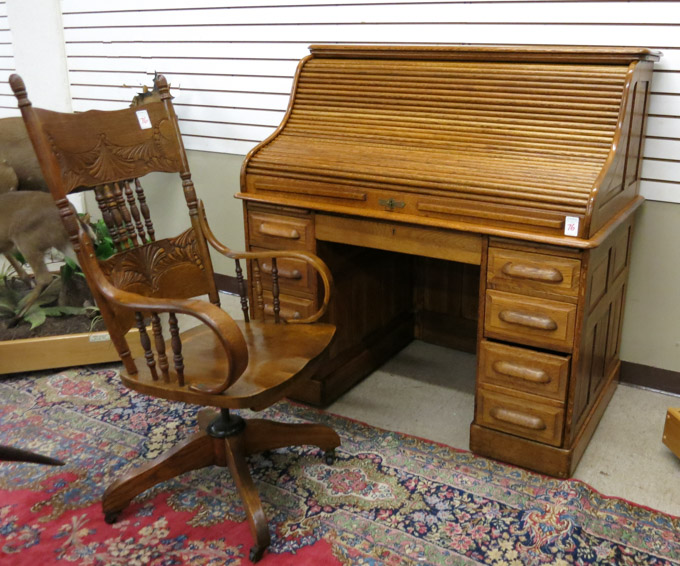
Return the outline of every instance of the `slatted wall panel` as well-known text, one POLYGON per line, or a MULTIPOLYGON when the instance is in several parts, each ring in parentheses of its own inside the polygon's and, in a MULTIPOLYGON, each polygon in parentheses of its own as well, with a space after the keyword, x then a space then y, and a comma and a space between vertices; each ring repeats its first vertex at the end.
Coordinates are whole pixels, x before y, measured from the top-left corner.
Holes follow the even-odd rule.
POLYGON ((9 76, 15 71, 12 37, 8 22, 6 1, 0 1, 0 118, 19 115, 16 100, 10 88, 8 80, 9 76))
POLYGON ((345 0, 195 0, 62 0, 70 79, 75 109, 118 108, 132 97, 130 86, 150 83, 154 71, 165 73, 174 86, 181 123, 188 149, 244 154, 277 127, 285 111, 297 61, 308 53, 307 46, 313 43, 483 43, 639 46, 662 50, 664 55, 655 72, 643 172, 643 192, 648 198, 680 202, 680 1, 549 1, 485 0, 449 1, 345 0))

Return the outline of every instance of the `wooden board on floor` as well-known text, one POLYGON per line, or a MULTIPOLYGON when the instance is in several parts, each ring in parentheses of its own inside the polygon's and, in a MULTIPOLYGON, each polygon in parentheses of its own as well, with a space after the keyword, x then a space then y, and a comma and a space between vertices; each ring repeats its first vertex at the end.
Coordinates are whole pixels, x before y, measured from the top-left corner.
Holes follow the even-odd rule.
MULTIPOLYGON (((0 374, 79 366, 100 363, 114 362, 120 360, 117 352, 110 339, 108 331, 23 339, 4 341, 0 341, 0 374)), ((131 329, 127 336, 128 342, 134 358, 143 355, 138 336, 138 329, 131 329)))
POLYGON ((663 437, 663 441, 674 454, 680 458, 680 408, 669 408, 667 414, 663 437))

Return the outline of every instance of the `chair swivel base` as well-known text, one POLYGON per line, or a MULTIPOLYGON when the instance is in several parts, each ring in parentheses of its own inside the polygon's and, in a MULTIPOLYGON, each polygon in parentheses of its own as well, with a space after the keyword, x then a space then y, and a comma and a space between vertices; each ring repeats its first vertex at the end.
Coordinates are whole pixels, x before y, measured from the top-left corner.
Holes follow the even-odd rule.
POLYGON ((341 444, 337 433, 325 425, 309 424, 292 424, 256 419, 245 420, 224 409, 219 412, 212 409, 202 409, 198 416, 200 431, 186 439, 158 458, 135 469, 112 484, 104 494, 102 504, 106 523, 113 523, 133 498, 159 483, 176 477, 186 472, 212 465, 228 467, 243 503, 250 529, 255 542, 250 551, 250 560, 254 562, 259 560, 270 543, 270 538, 267 521, 261 502, 248 468, 246 456, 272 449, 300 445, 316 445, 324 451, 326 462, 332 464, 334 449, 341 444))

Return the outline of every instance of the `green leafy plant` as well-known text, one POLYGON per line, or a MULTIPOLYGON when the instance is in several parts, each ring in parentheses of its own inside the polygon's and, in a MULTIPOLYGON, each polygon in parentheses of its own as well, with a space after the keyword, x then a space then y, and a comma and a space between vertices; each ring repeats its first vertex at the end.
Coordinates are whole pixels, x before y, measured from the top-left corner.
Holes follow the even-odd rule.
POLYGON ((104 221, 100 219, 96 222, 89 224, 94 234, 94 238, 93 242, 97 259, 104 260, 112 256, 115 252, 113 240, 104 221))
MULTIPOLYGON (((33 329, 43 324, 48 316, 77 315, 90 313, 97 307, 85 306, 80 307, 68 306, 62 306, 54 304, 58 299, 61 283, 59 279, 55 279, 43 292, 31 307, 21 316, 22 320, 30 324, 33 329)), ((14 289, 5 278, 0 285, 0 318, 16 318, 23 308, 26 302, 26 296, 14 289)))
MULTIPOLYGON (((93 317, 90 322, 90 332, 95 332, 97 328, 98 325, 102 322, 103 322, 103 318, 101 314, 98 314, 93 317)), ((96 309, 97 314, 98 312, 99 312, 99 308, 92 306, 94 307, 89 307, 87 308, 96 309)))
POLYGON ((14 273, 14 268, 8 263, 4 264, 0 264, 0 285, 4 285, 9 277, 14 273))
MULTIPOLYGON (((8 280, 12 276, 17 274, 12 264, 8 262, 0 261, 0 282, 8 280)), ((15 252, 11 255, 22 265, 26 263, 26 261, 23 256, 19 252, 15 252)))
MULTIPOLYGON (((101 219, 95 222, 88 222, 92 237, 97 259, 104 260, 112 256, 115 252, 113 240, 104 221, 101 219)), ((84 276, 83 272, 75 261, 67 257, 64 257, 64 264, 60 271, 61 278, 67 281, 75 275, 84 276)))
MULTIPOLYGON (((67 306, 58 304, 59 295, 62 288, 70 283, 73 277, 85 277, 79 265, 68 257, 64 257, 64 264, 60 269, 60 276, 53 281, 43 292, 27 312, 22 315, 21 319, 31 325, 31 330, 43 324, 48 316, 79 315, 89 315, 92 319, 91 326, 92 330, 101 318, 98 307, 94 306, 67 306)), ((13 287, 10 283, 11 266, 7 266, 0 274, 0 318, 9 318, 16 319, 26 303, 26 295, 13 287)), ((106 259, 115 253, 114 244, 107 227, 102 219, 95 222, 88 222, 88 216, 83 219, 91 230, 96 257, 100 259, 106 259)), ((25 263, 24 258, 17 254, 17 258, 21 263, 25 263)))

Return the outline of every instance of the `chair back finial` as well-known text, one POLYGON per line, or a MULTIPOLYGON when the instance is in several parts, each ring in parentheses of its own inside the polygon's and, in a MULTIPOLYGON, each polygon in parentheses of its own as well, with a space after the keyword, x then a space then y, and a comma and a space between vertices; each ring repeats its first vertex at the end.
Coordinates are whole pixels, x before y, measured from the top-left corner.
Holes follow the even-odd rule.
POLYGON ((18 101, 18 105, 20 108, 24 106, 30 106, 31 103, 27 96, 26 86, 23 80, 20 75, 16 74, 12 74, 9 78, 9 82, 13 92, 18 101))

